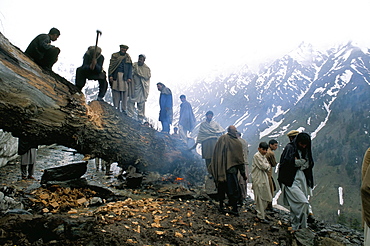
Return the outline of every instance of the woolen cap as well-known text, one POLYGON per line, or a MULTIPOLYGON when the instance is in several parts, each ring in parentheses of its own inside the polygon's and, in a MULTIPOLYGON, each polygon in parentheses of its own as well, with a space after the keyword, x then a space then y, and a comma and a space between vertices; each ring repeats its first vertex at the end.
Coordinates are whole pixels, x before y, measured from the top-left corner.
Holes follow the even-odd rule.
POLYGON ((295 130, 293 130, 287 133, 288 138, 289 137, 292 137, 298 135, 299 133, 299 131, 295 130))

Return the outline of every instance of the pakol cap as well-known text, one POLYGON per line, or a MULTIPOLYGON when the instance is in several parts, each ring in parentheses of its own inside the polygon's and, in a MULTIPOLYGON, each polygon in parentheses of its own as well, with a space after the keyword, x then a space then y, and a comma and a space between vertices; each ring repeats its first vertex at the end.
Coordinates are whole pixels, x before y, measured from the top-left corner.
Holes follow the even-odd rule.
POLYGON ((130 48, 126 45, 122 45, 121 43, 120 48, 123 48, 128 49, 130 48))
POLYGON ((293 130, 287 133, 288 138, 289 137, 292 137, 298 135, 299 133, 299 131, 295 130, 293 130))

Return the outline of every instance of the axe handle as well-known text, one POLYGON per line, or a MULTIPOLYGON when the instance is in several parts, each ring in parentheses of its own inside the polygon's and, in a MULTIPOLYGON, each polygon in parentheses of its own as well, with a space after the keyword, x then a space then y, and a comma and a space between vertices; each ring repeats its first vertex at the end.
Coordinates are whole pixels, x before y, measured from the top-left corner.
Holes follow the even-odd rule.
POLYGON ((98 44, 99 32, 97 32, 96 41, 95 47, 94 50, 93 59, 96 59, 97 45, 98 44))

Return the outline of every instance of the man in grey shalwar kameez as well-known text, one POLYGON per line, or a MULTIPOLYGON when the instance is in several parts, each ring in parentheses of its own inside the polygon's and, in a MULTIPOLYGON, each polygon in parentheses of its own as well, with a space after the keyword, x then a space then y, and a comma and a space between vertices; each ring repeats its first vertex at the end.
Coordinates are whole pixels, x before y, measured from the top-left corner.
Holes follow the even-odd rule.
POLYGON ((308 198, 312 191, 313 185, 313 168, 314 164, 311 149, 311 137, 306 133, 299 133, 292 142, 288 143, 283 152, 280 159, 280 164, 278 178, 282 191, 283 201, 284 205, 289 206, 291 215, 291 224, 294 231, 302 228, 307 228, 307 219, 310 212, 310 206, 308 198))
POLYGON ((135 102, 137 107, 137 114, 138 120, 142 122, 145 118, 145 103, 148 97, 150 86, 151 71, 149 67, 145 64, 146 56, 142 54, 140 54, 137 62, 133 63, 132 81, 129 85, 129 90, 127 106, 127 114, 131 117, 135 117, 135 102))

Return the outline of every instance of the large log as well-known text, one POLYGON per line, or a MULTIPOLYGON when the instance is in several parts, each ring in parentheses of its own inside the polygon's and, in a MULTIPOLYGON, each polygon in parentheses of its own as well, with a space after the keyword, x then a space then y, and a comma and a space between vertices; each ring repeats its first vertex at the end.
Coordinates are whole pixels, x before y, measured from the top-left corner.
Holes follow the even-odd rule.
POLYGON ((93 101, 88 105, 83 94, 71 83, 57 74, 42 69, 31 60, 18 48, 13 46, 0 32, 0 128, 12 133, 16 137, 22 137, 39 145, 43 145, 55 143, 76 149, 80 153, 100 157, 107 161, 126 165, 133 164, 142 172, 149 171, 157 171, 161 173, 170 172, 194 181, 199 179, 205 170, 204 165, 198 156, 187 150, 185 144, 165 134, 160 133, 151 128, 143 126, 127 116, 119 113, 109 104, 105 102, 93 101))

